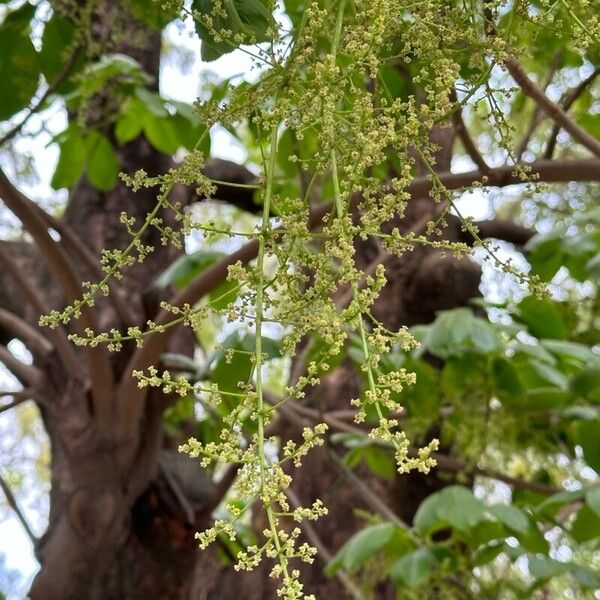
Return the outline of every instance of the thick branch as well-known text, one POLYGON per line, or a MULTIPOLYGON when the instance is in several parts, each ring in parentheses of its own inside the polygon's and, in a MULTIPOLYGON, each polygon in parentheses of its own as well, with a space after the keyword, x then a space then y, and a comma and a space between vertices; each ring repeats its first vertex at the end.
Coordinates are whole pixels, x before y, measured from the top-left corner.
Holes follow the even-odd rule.
MULTIPOLYGON (((541 113, 543 112, 540 104, 536 103, 527 129, 515 152, 516 159, 521 160, 523 155, 526 150, 532 135, 542 119, 541 113)), ((545 92, 552 80, 558 68, 559 68, 562 57, 562 52, 558 51, 554 56, 548 72, 543 82, 542 89, 545 92)))
POLYGON ((15 357, 5 346, 0 344, 0 363, 3 363, 9 371, 15 375, 19 380, 26 383, 30 386, 37 389, 41 388, 45 380, 43 373, 39 369, 32 365, 25 364, 15 357))
POLYGON ((253 213, 259 213, 263 208, 254 202, 254 187, 257 182, 257 177, 249 170, 244 166, 228 160, 217 158, 212 158, 207 161, 203 171, 204 175, 215 181, 216 190, 213 196, 216 199, 221 200, 248 212, 253 213))
MULTIPOLYGON (((522 226, 510 220, 497 218, 495 219, 480 221, 474 223, 477 228, 480 238, 484 239, 493 238, 503 240, 513 244, 519 247, 523 247, 532 238, 535 233, 533 230, 522 226)), ((461 233, 464 242, 469 244, 473 243, 474 239, 472 233, 465 231, 461 233)))
POLYGON ((16 315, 0 307, 0 324, 21 340, 35 352, 44 355, 49 354, 54 348, 51 342, 42 334, 16 315))
MULTIPOLYGON (((500 472, 476 466, 472 467, 453 457, 440 453, 432 453, 432 457, 436 459, 439 470, 470 475, 476 475, 505 482, 516 487, 548 495, 561 491, 553 486, 541 483, 528 481, 506 475, 500 472)), ((285 418, 289 417, 289 411, 295 411, 315 422, 324 422, 334 429, 362 437, 368 437, 367 433, 358 427, 344 422, 325 413, 321 415, 317 410, 291 403, 287 406, 288 414, 282 412, 285 418)), ((408 455, 413 458, 418 458, 418 448, 409 448, 408 455)), ((369 439, 374 443, 388 448, 388 444, 369 439)), ((298 424, 292 419, 288 419, 293 423, 298 424)))
MULTIPOLYGON (((7 207, 17 216, 34 239, 42 254, 46 259, 53 270, 64 291, 68 301, 75 301, 80 298, 82 290, 79 278, 72 264, 63 250, 51 237, 37 210, 32 207, 33 202, 14 186, 0 169, 0 193, 7 207)), ((99 346, 87 350, 89 376, 92 384, 92 391, 96 412, 100 421, 101 428, 108 427, 111 418, 108 408, 108 403, 113 387, 113 378, 107 350, 99 346)), ((81 322, 77 324, 82 332, 87 328, 98 331, 97 325, 94 313, 90 307, 83 306, 81 322)))
POLYGON ((513 56, 504 62, 504 64, 513 78, 525 94, 533 99, 558 125, 566 130, 577 141, 589 150, 596 156, 600 157, 600 142, 581 127, 557 104, 550 99, 545 94, 528 76, 513 56))
MULTIPOLYGON (((35 311, 38 318, 51 311, 44 301, 40 293, 27 279, 17 265, 5 251, 0 247, 0 263, 10 274, 20 287, 23 292, 25 298, 31 305, 35 311)), ((80 363, 75 354, 63 328, 60 326, 56 328, 48 330, 48 337, 50 337, 65 368, 70 375, 77 377, 80 372, 80 363)))

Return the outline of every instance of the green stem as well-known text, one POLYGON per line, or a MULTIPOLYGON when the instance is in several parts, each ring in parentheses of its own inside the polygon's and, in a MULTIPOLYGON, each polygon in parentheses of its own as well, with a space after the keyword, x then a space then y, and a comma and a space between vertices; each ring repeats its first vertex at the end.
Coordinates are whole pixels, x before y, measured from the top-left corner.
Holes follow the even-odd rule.
MULTIPOLYGON (((256 269, 258 282, 255 306, 255 377, 256 381, 255 386, 257 401, 257 415, 258 437, 257 441, 261 484, 261 491, 266 485, 266 472, 268 468, 264 447, 265 441, 265 431, 264 398, 262 376, 262 327, 264 316, 264 262, 266 251, 267 233, 269 229, 270 209, 272 194, 272 185, 275 166, 277 147, 277 127, 273 127, 266 171, 266 185, 263 206, 263 210, 256 269)), ((285 579, 289 579, 287 561, 283 555, 273 510, 270 503, 265 505, 266 514, 281 568, 285 579)))
POLYGON ((264 262, 266 251, 266 235, 269 229, 270 209, 272 194, 272 182, 275 166, 277 143, 277 127, 274 127, 271 134, 270 147, 266 172, 266 185, 263 203, 263 211, 256 268, 258 281, 255 308, 255 366, 256 382, 255 386, 257 398, 258 426, 258 449, 260 461, 261 482, 264 486, 264 473, 266 466, 266 462, 264 454, 264 403, 262 373, 262 329, 264 314, 264 262))

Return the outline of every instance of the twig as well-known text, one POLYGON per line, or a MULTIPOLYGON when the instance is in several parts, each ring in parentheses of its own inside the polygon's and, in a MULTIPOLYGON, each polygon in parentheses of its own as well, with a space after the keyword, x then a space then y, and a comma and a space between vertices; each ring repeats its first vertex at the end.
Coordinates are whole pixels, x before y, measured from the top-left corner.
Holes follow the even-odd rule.
POLYGON ((22 525, 26 533, 34 546, 35 547, 38 541, 23 513, 19 507, 15 497, 12 491, 2 476, 0 476, 0 486, 7 500, 8 504, 15 514, 22 525))
POLYGON ((573 138, 589 150, 596 156, 600 157, 600 142, 579 125, 557 104, 550 99, 546 95, 528 76, 514 57, 510 57, 503 63, 513 78, 525 94, 533 99, 544 111, 551 118, 561 127, 571 134, 573 138))
POLYGON ((4 405, 0 406, 0 413, 7 411, 14 408, 27 401, 31 399, 31 397, 29 396, 23 396, 8 403, 4 405))
MULTIPOLYGON (((462 107, 458 106, 456 110, 452 114, 452 121, 456 132, 462 142, 465 149, 473 161, 481 171, 485 173, 489 172, 490 168, 481 154, 470 135, 462 116, 462 107)), ((456 91, 453 89, 451 93, 451 99, 453 102, 457 102, 457 98, 456 91)))
MULTIPOLYGON (((562 103, 563 110, 567 111, 581 95, 586 89, 600 74, 600 67, 597 67, 590 76, 585 79, 574 89, 566 96, 562 103)), ((556 123, 555 123, 549 137, 544 154, 544 159, 551 159, 555 148, 558 134, 560 130, 560 126, 556 123)))
MULTIPOLYGON (((542 110, 539 104, 536 103, 529 125, 524 135, 515 152, 515 155, 518 160, 521 160, 523 154, 526 150, 530 140, 535 130, 542 120, 541 116, 542 110)), ((542 90, 546 91, 554 76, 560 64, 562 57, 562 52, 558 51, 554 56, 551 64, 542 86, 542 90)))
POLYGON ((39 396, 35 390, 28 388, 18 391, 4 391, 0 392, 0 397, 12 396, 13 400, 1 406, 0 407, 0 413, 7 411, 27 401, 32 399, 39 400, 39 396))
POLYGON ((68 77, 78 57, 80 49, 76 48, 74 52, 70 56, 63 68, 54 81, 49 84, 47 88, 38 101, 31 106, 24 118, 0 138, 0 147, 19 133, 30 118, 40 110, 46 100, 68 77))

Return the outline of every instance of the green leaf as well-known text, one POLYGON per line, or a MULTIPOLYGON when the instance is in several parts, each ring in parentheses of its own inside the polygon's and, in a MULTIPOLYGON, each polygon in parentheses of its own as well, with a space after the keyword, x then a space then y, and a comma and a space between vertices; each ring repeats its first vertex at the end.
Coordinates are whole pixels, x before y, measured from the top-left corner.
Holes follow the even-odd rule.
POLYGON ((530 360, 530 365, 541 380, 553 385, 554 386, 561 389, 566 389, 568 386, 568 378, 558 369, 545 363, 534 360, 530 360))
POLYGON ((596 538, 600 537, 600 517, 586 503, 578 512, 576 517, 571 526, 569 531, 574 540, 579 543, 583 543, 596 538))
POLYGON ((497 504, 489 507, 488 511, 502 523, 514 531, 522 533, 526 533, 531 529, 531 524, 526 514, 516 506, 510 505, 497 504))
POLYGON ((571 563, 569 565, 570 572, 573 576, 583 588, 592 589, 600 589, 600 572, 584 565, 579 565, 571 563))
MULTIPOLYGON (((182 290, 208 268, 226 256, 223 252, 202 249, 190 254, 184 254, 174 261, 155 281, 155 286, 164 287, 168 285, 174 285, 182 290)), ((225 280, 209 292, 208 297, 213 308, 218 309, 225 308, 238 297, 238 282, 225 280)))
POLYGON ((520 407, 525 409, 534 411, 543 410, 550 410, 559 409, 567 406, 572 398, 572 396, 568 391, 551 387, 543 387, 528 390, 523 397, 523 401, 520 407))
POLYGON ((584 488, 577 490, 566 490, 555 493, 542 501, 535 509, 535 513, 549 517, 553 517, 560 508, 584 497, 586 492, 584 488))
POLYGON ((543 535, 538 528, 537 525, 532 524, 532 526, 527 533, 516 533, 516 536, 521 546, 529 552, 542 553, 548 552, 549 546, 543 535))
POLYGON ((174 154, 180 146, 177 131, 170 117, 161 118, 149 112, 143 116, 143 130, 146 137, 152 146, 161 152, 170 155, 174 154))
POLYGON ((430 329, 424 343, 427 350, 438 357, 445 358, 458 355, 470 351, 486 354, 499 349, 500 345, 500 337, 492 325, 480 318, 474 316, 471 310, 464 308, 457 308, 440 314, 430 329))
POLYGON ((190 254, 186 254, 181 256, 172 263, 163 273, 159 275, 155 281, 155 285, 159 287, 165 287, 168 285, 174 285, 181 289, 185 287, 203 271, 226 255, 218 251, 201 249, 190 254))
POLYGON ((537 235, 527 244, 526 249, 529 250, 527 258, 532 267, 533 272, 541 277, 543 281, 550 282, 561 266, 564 260, 561 237, 544 237, 537 235))
POLYGON ((414 526, 420 533, 429 534, 446 526, 450 526, 462 531, 466 531, 475 526, 485 518, 485 505, 474 497, 470 490, 461 486, 449 486, 425 499, 419 507, 414 519, 414 526))
POLYGON ((395 529, 398 529, 391 521, 370 526, 363 529, 349 539, 329 562, 325 570, 327 575, 331 575, 341 568, 348 570, 352 570, 363 564, 391 540, 395 529))
POLYGON ((209 0, 192 0, 192 10, 197 14, 208 17, 212 20, 214 30, 227 32, 227 39, 216 41, 202 19, 195 18, 196 32, 202 41, 201 52, 201 58, 205 61, 215 60, 224 54, 231 52, 240 45, 232 39, 241 37, 244 43, 267 41, 266 33, 273 19, 264 0, 223 0, 223 5, 225 9, 225 17, 220 13, 213 12, 214 4, 209 0))
MULTIPOLYGON (((42 36, 42 47, 40 53, 40 61, 42 70, 47 82, 52 82, 64 69, 69 57, 74 51, 73 41, 74 39, 74 26, 70 21, 56 14, 45 24, 42 36)), ((63 82, 57 89, 58 92, 70 91, 73 87, 72 83, 63 82)), ((83 58, 77 61, 72 70, 73 73, 80 69, 83 62, 83 58)))
POLYGON ((581 420, 575 423, 575 442, 582 447, 585 460, 589 466, 593 468, 596 472, 600 473, 600 420, 595 419, 593 420, 581 420))
POLYGON ((105 54, 96 62, 88 65, 81 76, 81 82, 78 89, 79 94, 85 99, 105 88, 109 81, 115 81, 129 90, 134 86, 136 90, 143 89, 139 86, 147 85, 152 82, 152 78, 144 72, 141 66, 136 60, 129 56, 121 53, 113 53, 111 54, 105 54))
POLYGON ((142 103, 145 107, 146 111, 160 118, 165 118, 171 116, 165 106, 165 102, 159 94, 151 91, 144 87, 137 87, 135 90, 135 95, 142 103))
POLYGON ((586 363, 587 361, 591 360, 596 356, 589 347, 582 344, 564 340, 554 340, 546 339, 540 341, 541 345, 557 356, 572 359, 586 363))
POLYGON ((298 171, 298 166, 289 160, 289 156, 295 154, 293 143, 292 131, 288 128, 281 135, 278 142, 277 153, 277 165, 286 177, 292 177, 296 175, 298 171))
MULTIPOLYGON (((253 363, 251 359, 255 349, 255 334, 245 333, 238 330, 229 335, 221 344, 222 349, 214 356, 211 380, 217 383, 220 389, 229 392, 240 393, 238 382, 247 383, 253 370, 253 363), (227 361, 227 350, 233 350, 233 356, 230 362, 227 361)), ((262 341, 262 348, 268 359, 280 357, 279 345, 276 340, 263 336, 262 341)))
POLYGON ((379 76, 387 93, 394 99, 399 98, 404 99, 408 98, 410 88, 406 77, 403 76, 397 67, 389 65, 381 65, 379 72, 379 76))
POLYGON ((569 570, 569 565, 546 556, 537 556, 529 559, 528 564, 528 569, 531 576, 537 579, 549 579, 555 576, 563 574, 569 570))
POLYGON ((190 119, 179 112, 171 117, 173 127, 180 145, 190 151, 194 150, 199 141, 202 139, 202 143, 198 147, 207 157, 210 153, 210 137, 207 132, 207 128, 201 123, 198 118, 190 119))
POLYGON ((112 145, 106 136, 96 131, 92 131, 88 136, 86 141, 87 153, 87 176, 91 184, 100 191, 107 191, 113 187, 118 182, 119 168, 118 160, 112 145))
POLYGON ((0 120, 7 119, 28 106, 32 97, 37 90, 40 72, 40 64, 39 55, 30 38, 30 22, 35 12, 35 7, 27 2, 20 8, 9 13, 0 27, 0 79, 4 92, 0 94, 0 120))
POLYGON ((596 138, 600 139, 600 114, 584 114, 579 116, 577 120, 582 127, 583 127, 596 138))
POLYGON ((569 385, 571 392, 590 401, 590 402, 600 404, 600 368, 589 368, 574 376, 569 385))
POLYGON ((421 548, 399 559, 392 567, 390 571, 390 575, 392 579, 397 586, 406 585, 412 588, 419 586, 425 582, 439 564, 437 557, 429 548, 421 548))
POLYGON ((518 372, 510 361, 502 357, 498 357, 493 360, 491 371, 494 384, 500 400, 506 402, 510 405, 514 403, 515 399, 521 396, 523 392, 523 387, 518 376, 518 372))
POLYGON ((123 115, 118 118, 115 128, 115 138, 119 144, 124 144, 138 137, 142 130, 142 125, 141 121, 132 118, 126 115, 123 115))
POLYGON ((585 264, 585 268, 590 278, 596 279, 600 279, 600 253, 594 257, 590 258, 585 264))
POLYGON ((179 12, 177 3, 164 3, 151 0, 127 0, 134 15, 141 21, 159 30, 163 29, 169 23, 177 17, 179 12))
POLYGON ((51 181, 51 186, 55 189, 68 188, 75 184, 83 174, 86 164, 87 148, 82 131, 78 128, 71 126, 65 131, 59 144, 59 159, 51 181))
POLYGON ((586 503, 595 514, 600 518, 600 487, 598 485, 587 491, 585 498, 586 498, 586 503))
POLYGON ((556 304, 552 301, 548 299, 540 299, 533 296, 528 296, 521 301, 517 306, 518 311, 515 318, 526 325, 531 333, 538 338, 563 339, 566 337, 567 331, 556 304))
POLYGON ((364 457, 367 465, 372 472, 386 479, 391 480, 396 476, 396 465, 392 456, 385 450, 379 447, 371 446, 364 451, 364 457))
POLYGON ((495 541, 495 542, 486 546, 482 548, 477 552, 473 561, 473 566, 481 566, 487 564, 492 561, 503 552, 505 551, 505 544, 495 541))

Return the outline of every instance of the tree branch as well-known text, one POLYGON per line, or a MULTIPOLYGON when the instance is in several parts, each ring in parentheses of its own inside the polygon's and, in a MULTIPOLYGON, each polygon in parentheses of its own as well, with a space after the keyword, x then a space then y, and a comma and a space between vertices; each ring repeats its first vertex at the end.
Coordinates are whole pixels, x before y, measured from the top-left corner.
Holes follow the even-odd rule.
MULTIPOLYGON (((479 151, 469 133, 462 116, 462 107, 459 105, 452 115, 452 122, 455 130, 465 149, 478 168, 483 172, 489 172, 490 168, 479 151)), ((453 102, 457 102, 456 90, 452 88, 451 99, 453 102)))
MULTIPOLYGON (((565 98, 562 103, 563 110, 567 111, 588 87, 600 74, 600 67, 597 67, 589 77, 585 79, 569 94, 565 98)), ((559 124, 555 123, 549 137, 544 154, 544 159, 551 159, 555 148, 558 134, 560 130, 559 124)))
POLYGON ((525 94, 533 99, 556 124, 563 128, 570 133, 573 138, 589 150, 596 156, 600 157, 600 142, 579 125, 557 104, 550 99, 545 94, 528 76, 519 64, 514 57, 510 57, 503 63, 513 78, 525 94))
MULTIPOLYGON (((516 160, 521 160, 523 155, 526 150, 532 135, 537 127, 543 119, 541 115, 542 111, 540 104, 536 103, 527 129, 515 152, 516 160)), ((562 52, 558 51, 554 56, 548 72, 545 78, 541 89, 545 92, 552 80, 560 64, 562 56, 562 52)))
MULTIPOLYGON (((80 298, 82 290, 78 275, 63 249, 50 236, 44 223, 36 209, 32 207, 33 202, 13 186, 2 170, 0 170, 0 193, 6 205, 20 220, 27 231, 31 234, 43 255, 53 270, 68 300, 74 301, 80 298)), ((89 373, 92 385, 92 395, 96 413, 100 427, 103 431, 112 424, 112 416, 109 409, 108 400, 111 396, 114 384, 111 366, 106 348, 99 346, 86 349, 86 353, 89 373)), ((83 333, 87 327, 98 332, 98 327, 93 310, 85 305, 82 309, 81 321, 77 323, 78 329, 83 333)))
POLYGON ((410 531, 410 526, 406 523, 371 490, 368 485, 349 468, 344 464, 335 451, 331 450, 328 455, 344 478, 351 483, 356 490, 371 507, 372 509, 386 519, 394 523, 401 528, 410 531))
POLYGON ((23 513, 20 508, 12 491, 2 476, 0 476, 0 486, 7 500, 8 504, 15 514, 22 525, 24 530, 34 546, 35 547, 38 541, 23 513))
MULTIPOLYGON (((443 471, 462 473, 468 475, 476 475, 505 482, 516 487, 548 495, 561 491, 556 487, 541 483, 528 481, 506 475, 500 472, 476 466, 472 467, 453 457, 437 452, 430 455, 437 460, 437 468, 443 471)), ((369 439, 373 444, 389 447, 386 443, 369 438, 367 433, 354 425, 346 423, 325 413, 321 415, 318 411, 293 403, 286 405, 288 410, 295 411, 315 422, 324 422, 334 429, 369 439)), ((409 448, 408 455, 413 458, 418 457, 418 448, 409 448)), ((283 416, 287 414, 282 411, 283 416)))
MULTIPOLYGON (((478 230, 481 239, 493 238, 503 240, 513 244, 519 247, 523 247, 536 234, 531 229, 524 227, 510 220, 497 218, 495 219, 479 221, 474 223, 478 230)), ((474 240, 473 235, 467 231, 461 231, 461 235, 462 239, 465 243, 472 244, 474 240)))
POLYGON ((39 401, 39 397, 36 391, 29 388, 27 388, 20 391, 6 392, 0 392, 0 397, 12 396, 13 400, 5 404, 0 406, 0 413, 7 411, 29 400, 35 399, 39 401))
MULTIPOLYGON (((0 247, 0 262, 18 284, 26 298, 34 309, 37 318, 50 312, 50 308, 46 305, 39 292, 26 278, 21 271, 18 266, 4 250, 0 247)), ((52 341, 61 360, 66 370, 71 376, 76 377, 80 375, 80 362, 76 356, 63 328, 60 326, 56 328, 48 330, 48 336, 52 341)))
POLYGON ((19 317, 7 310, 0 308, 0 324, 9 330, 13 334, 20 339, 35 352, 41 355, 46 355, 53 351, 54 347, 50 341, 43 335, 19 317))
POLYGON ((21 381, 36 389, 40 389, 43 385, 45 378, 43 372, 34 366, 23 363, 12 354, 4 345, 0 344, 0 363, 4 364, 8 370, 12 373, 21 381))

